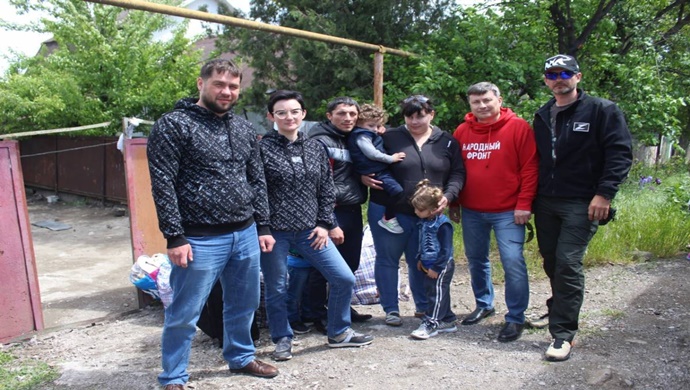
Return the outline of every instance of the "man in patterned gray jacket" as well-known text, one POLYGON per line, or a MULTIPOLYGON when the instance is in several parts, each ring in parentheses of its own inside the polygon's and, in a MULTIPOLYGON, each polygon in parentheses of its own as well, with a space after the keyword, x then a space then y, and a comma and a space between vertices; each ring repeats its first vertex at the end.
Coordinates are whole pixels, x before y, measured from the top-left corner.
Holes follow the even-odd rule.
POLYGON ((182 390, 189 377, 187 370, 192 340, 196 331, 196 322, 213 285, 220 279, 223 288, 224 324, 223 354, 232 372, 264 377, 274 377, 279 373, 275 367, 255 359, 255 350, 250 331, 252 319, 260 299, 259 260, 261 251, 270 252, 275 242, 267 228, 259 232, 256 225, 268 226, 269 212, 266 185, 255 133, 249 122, 233 114, 231 109, 239 97, 241 74, 234 62, 213 59, 202 67, 197 83, 199 99, 181 99, 173 110, 156 121, 149 138, 147 151, 153 192, 160 228, 167 241, 167 254, 173 264, 170 280, 174 299, 165 311, 165 321, 162 338, 162 371, 157 380, 168 390, 182 390))

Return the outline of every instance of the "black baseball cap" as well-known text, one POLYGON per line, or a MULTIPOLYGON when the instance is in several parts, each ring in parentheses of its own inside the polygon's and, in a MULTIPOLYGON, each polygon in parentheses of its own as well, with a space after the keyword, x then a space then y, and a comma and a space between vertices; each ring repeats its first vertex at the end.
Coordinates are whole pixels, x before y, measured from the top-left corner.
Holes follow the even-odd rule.
POLYGON ((547 59, 545 62, 544 72, 548 71, 554 68, 559 68, 571 71, 579 74, 580 70, 579 65, 576 59, 572 56, 568 55, 559 54, 554 56, 547 59))

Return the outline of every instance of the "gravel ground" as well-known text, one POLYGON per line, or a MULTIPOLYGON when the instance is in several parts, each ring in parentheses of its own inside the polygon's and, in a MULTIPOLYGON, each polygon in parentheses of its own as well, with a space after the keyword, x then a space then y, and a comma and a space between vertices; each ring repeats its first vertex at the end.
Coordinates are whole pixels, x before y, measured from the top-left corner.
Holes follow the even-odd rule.
MULTIPOLYGON (((502 325, 506 307, 500 300, 496 303, 498 314, 475 326, 459 326, 459 332, 441 335, 425 341, 412 340, 408 334, 420 324, 413 316, 414 308, 410 302, 401 302, 404 325, 398 329, 384 325, 382 312, 379 305, 357 307, 360 312, 374 314, 374 319, 355 326, 357 330, 372 333, 376 338, 370 346, 350 349, 328 349, 325 336, 313 333, 296 338, 291 361, 277 363, 281 374, 272 380, 230 374, 215 343, 199 331, 193 346, 190 368, 191 380, 187 388, 198 390, 239 388, 246 389, 373 389, 377 388, 416 389, 423 385, 432 388, 507 389, 616 389, 625 388, 648 389, 690 389, 690 290, 688 281, 690 261, 680 258, 625 266, 612 265, 587 270, 587 291, 581 317, 581 330, 576 340, 571 359, 567 362, 550 363, 543 360, 543 354, 551 339, 546 329, 526 331, 520 340, 510 343, 498 343, 495 339, 502 325)), ((152 307, 106 320, 38 334, 28 341, 2 346, 21 358, 41 360, 57 368, 62 376, 43 389, 157 389, 156 376, 160 369, 160 339, 163 316, 162 307, 152 307)), ((466 265, 458 264, 451 296, 455 312, 461 317, 469 313, 474 307, 466 265)), ((528 314, 542 314, 549 289, 544 279, 531 282, 531 306, 528 314)), ((256 356, 269 362, 273 348, 264 328, 256 356)), ((496 286, 496 295, 502 298, 502 286, 496 286)))

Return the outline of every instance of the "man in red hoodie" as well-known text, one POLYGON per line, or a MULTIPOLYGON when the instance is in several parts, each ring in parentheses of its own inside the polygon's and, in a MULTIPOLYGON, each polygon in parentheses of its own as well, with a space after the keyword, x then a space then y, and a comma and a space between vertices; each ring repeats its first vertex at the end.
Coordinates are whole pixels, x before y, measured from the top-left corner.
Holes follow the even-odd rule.
POLYGON ((462 321, 462 325, 473 325, 494 314, 494 294, 489 257, 490 233, 493 228, 498 246, 500 257, 505 273, 505 296, 508 312, 505 317, 506 323, 498 335, 498 341, 505 342, 517 340, 522 335, 529 298, 529 285, 526 265, 523 255, 523 244, 525 240, 525 224, 531 219, 531 206, 536 194, 538 173, 538 158, 534 134, 530 125, 508 108, 504 108, 498 87, 488 82, 473 84, 467 91, 471 112, 465 116, 465 122, 458 126, 453 135, 458 140, 467 173, 466 183, 459 196, 459 204, 462 208, 462 218, 458 204, 450 208, 450 218, 456 222, 462 221, 463 239, 477 308, 462 321))

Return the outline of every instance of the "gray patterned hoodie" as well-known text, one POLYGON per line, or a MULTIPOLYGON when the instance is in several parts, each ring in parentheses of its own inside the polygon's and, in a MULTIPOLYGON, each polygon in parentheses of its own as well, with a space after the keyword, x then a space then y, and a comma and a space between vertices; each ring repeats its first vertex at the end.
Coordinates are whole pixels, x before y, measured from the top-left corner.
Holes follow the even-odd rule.
MULTIPOLYGON (((168 248, 178 247, 187 243, 185 235, 203 236, 224 234, 244 229, 256 221, 258 226, 268 225, 269 212, 265 180, 255 132, 250 122, 229 112, 221 117, 196 104, 197 99, 190 98, 177 101, 174 111, 164 114, 154 125, 148 140, 147 150, 154 202, 156 206, 160 229, 168 242, 168 248)), ((271 234, 267 230, 258 234, 271 234)))
POLYGON ((270 210, 270 229, 280 231, 302 231, 319 226, 329 230, 337 226, 333 211, 336 195, 327 155, 321 143, 313 139, 307 139, 303 133, 298 133, 298 138, 293 142, 274 131, 261 138, 260 148, 268 190, 270 210))

